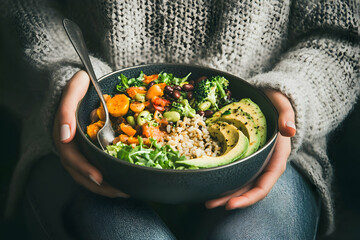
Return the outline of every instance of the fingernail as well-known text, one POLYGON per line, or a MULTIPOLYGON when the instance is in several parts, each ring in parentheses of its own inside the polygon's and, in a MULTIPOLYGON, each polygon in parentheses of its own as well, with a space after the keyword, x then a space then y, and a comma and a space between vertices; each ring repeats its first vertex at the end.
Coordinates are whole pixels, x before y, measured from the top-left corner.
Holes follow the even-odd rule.
POLYGON ((296 130, 296 128, 295 124, 291 121, 287 121, 286 124, 286 126, 292 128, 296 130))
POLYGON ((70 126, 67 124, 63 124, 60 129, 60 140, 63 141, 68 140, 66 139, 70 138, 70 126))
POLYGON ((89 176, 90 180, 91 180, 96 184, 99 186, 101 185, 90 173, 89 176))

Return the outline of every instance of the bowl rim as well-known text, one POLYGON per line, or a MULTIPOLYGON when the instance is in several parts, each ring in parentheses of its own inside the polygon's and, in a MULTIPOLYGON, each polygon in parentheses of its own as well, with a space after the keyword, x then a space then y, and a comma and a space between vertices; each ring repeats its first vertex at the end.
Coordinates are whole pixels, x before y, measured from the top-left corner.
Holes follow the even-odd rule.
MULTIPOLYGON (((133 167, 138 168, 145 171, 152 171, 165 173, 188 174, 202 172, 215 171, 230 167, 248 160, 253 157, 259 154, 271 145, 277 139, 278 133, 278 126, 279 125, 275 124, 275 129, 273 134, 266 143, 266 144, 259 149, 254 153, 244 158, 236 160, 230 163, 223 165, 215 167, 195 169, 178 170, 174 169, 161 169, 137 165, 118 158, 112 156, 104 151, 99 147, 89 140, 81 129, 78 116, 78 112, 81 104, 85 96, 79 101, 77 106, 75 114, 76 120, 76 133, 80 133, 81 137, 89 144, 91 148, 97 151, 105 157, 110 157, 113 161, 133 167)), ((147 64, 134 65, 130 67, 126 67, 118 70, 113 71, 98 78, 99 82, 107 78, 120 72, 133 69, 137 69, 158 65, 173 66, 190 67, 194 67, 206 70, 216 71, 220 76, 221 74, 230 76, 231 78, 235 78, 241 80, 244 84, 248 85, 264 97, 267 102, 269 102, 272 109, 277 119, 278 119, 279 115, 275 107, 265 93, 258 88, 252 85, 242 78, 227 72, 210 67, 200 65, 184 63, 151 63, 147 64)), ((89 86, 90 88, 91 82, 89 86)))

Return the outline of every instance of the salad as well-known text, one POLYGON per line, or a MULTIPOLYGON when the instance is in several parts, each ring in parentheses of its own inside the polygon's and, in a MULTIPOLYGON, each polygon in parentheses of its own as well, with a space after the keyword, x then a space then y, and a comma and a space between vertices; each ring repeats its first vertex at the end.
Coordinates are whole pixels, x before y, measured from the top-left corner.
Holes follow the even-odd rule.
MULTIPOLYGON (((121 73, 118 77, 119 82, 113 95, 104 95, 113 128, 117 135, 112 144, 107 147, 106 152, 115 157, 138 165, 166 169, 186 169, 198 167, 184 165, 178 162, 188 159, 201 157, 203 155, 216 156, 221 154, 221 144, 214 138, 210 139, 205 120, 211 117, 223 107, 235 102, 231 96, 231 92, 228 88, 229 82, 226 78, 219 76, 208 77, 204 76, 193 80, 190 73, 185 76, 179 77, 167 72, 150 75, 141 72, 137 78, 129 78, 121 73), (186 142, 191 142, 194 147, 199 146, 194 155, 184 153, 191 147, 183 145, 179 146, 181 142, 172 137, 191 135, 190 129, 195 133, 194 137, 187 139, 186 142), (209 147, 205 152, 200 150, 209 147)), ((104 126, 105 114, 102 104, 92 111, 90 116, 91 124, 87 126, 87 135, 95 144, 97 132, 104 126)))

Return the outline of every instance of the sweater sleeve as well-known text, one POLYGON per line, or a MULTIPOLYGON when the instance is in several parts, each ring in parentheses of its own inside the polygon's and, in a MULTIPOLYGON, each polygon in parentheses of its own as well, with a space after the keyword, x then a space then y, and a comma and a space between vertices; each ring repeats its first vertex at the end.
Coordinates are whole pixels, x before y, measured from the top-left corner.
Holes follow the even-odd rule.
POLYGON ((360 53, 359 46, 359 19, 357 13, 357 6, 349 1, 307 1, 295 1, 292 6, 292 11, 290 15, 289 32, 289 39, 292 45, 271 71, 252 77, 249 81, 259 87, 276 89, 287 95, 291 102, 295 111, 296 119, 297 134, 292 140, 294 153, 305 142, 311 142, 320 137, 326 136, 333 129, 347 116, 360 93, 359 68, 360 53))
MULTIPOLYGON (((24 123, 24 137, 29 137, 34 139, 34 133, 41 135, 41 138, 48 143, 51 142, 51 132, 54 114, 63 88, 67 82, 75 73, 81 69, 81 62, 67 36, 62 24, 62 20, 64 17, 61 12, 62 6, 60 1, 36 0, 16 0, 14 1, 8 1, 8 14, 13 24, 16 33, 19 39, 20 47, 23 51, 22 55, 25 59, 25 63, 36 73, 39 73, 39 78, 45 76, 47 80, 39 79, 34 81, 45 81, 44 88, 42 89, 45 93, 40 105, 36 107, 34 112, 24 123), (38 131, 33 131, 36 126, 40 127, 38 131), (31 135, 26 133, 28 128, 32 133, 31 135)), ((98 77, 110 72, 111 68, 104 62, 100 59, 93 56, 90 56, 95 72, 98 77)), ((26 139, 23 146, 28 146, 26 139)), ((35 82, 31 84, 39 84, 35 82)))
MULTIPOLYGON (((37 0, 17 0, 11 1, 10 0, 0 3, 0 7, 5 7, 7 11, 2 12, 6 15, 1 17, 10 22, 12 27, 10 32, 13 33, 8 39, 13 38, 16 43, 15 47, 21 50, 21 62, 25 64, 19 67, 19 69, 25 69, 35 75, 35 77, 28 77, 25 81, 31 81, 30 85, 41 85, 41 100, 35 105, 28 99, 22 99, 23 105, 31 109, 30 114, 23 117, 22 136, 21 143, 22 147, 19 161, 16 167, 12 178, 8 200, 8 207, 6 211, 6 216, 10 217, 15 209, 24 187, 26 180, 30 173, 31 167, 40 157, 45 155, 52 151, 55 151, 52 139, 52 132, 54 117, 61 95, 62 90, 72 76, 81 69, 81 62, 67 36, 62 24, 62 20, 64 17, 61 13, 61 1, 37 0)), ((94 68, 95 74, 99 77, 107 73, 111 72, 111 68, 104 62, 100 59, 95 57, 90 54, 90 59, 94 68)))

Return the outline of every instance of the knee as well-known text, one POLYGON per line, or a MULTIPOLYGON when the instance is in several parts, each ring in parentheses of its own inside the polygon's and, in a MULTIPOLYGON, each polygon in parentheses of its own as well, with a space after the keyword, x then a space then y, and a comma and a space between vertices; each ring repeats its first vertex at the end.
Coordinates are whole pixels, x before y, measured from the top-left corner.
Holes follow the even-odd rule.
POLYGON ((66 211, 67 227, 72 235, 80 239, 98 239, 96 240, 106 239, 174 239, 170 231, 154 211, 146 204, 142 202, 130 199, 120 199, 122 198, 113 199, 101 196, 91 193, 85 193, 75 199, 66 211))

